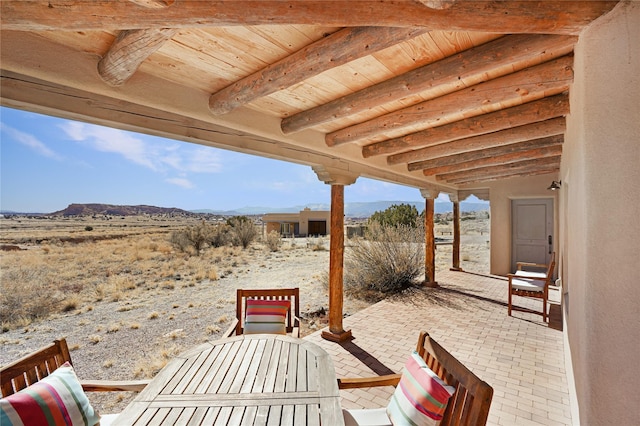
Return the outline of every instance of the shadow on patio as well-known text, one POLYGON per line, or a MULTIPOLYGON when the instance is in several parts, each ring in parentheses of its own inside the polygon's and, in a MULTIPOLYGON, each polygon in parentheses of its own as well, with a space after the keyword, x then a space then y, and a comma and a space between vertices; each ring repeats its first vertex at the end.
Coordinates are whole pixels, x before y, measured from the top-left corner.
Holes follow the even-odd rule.
MULTIPOLYGON (((439 289, 419 289, 407 295, 391 298, 376 304, 345 319, 344 327, 353 331, 354 340, 339 345, 322 339, 319 331, 306 337, 324 348, 332 356, 338 377, 362 377, 400 372, 409 354, 414 350, 420 330, 428 331, 432 337, 477 375, 495 388, 488 423, 494 425, 571 425, 568 387, 566 377, 558 290, 550 288, 551 312, 550 324, 545 324, 540 316, 515 311, 512 318, 507 315, 507 280, 497 277, 490 277, 461 272, 442 271, 438 273, 439 289)), ((369 408, 386 406, 393 391, 392 387, 366 389, 341 390, 342 404, 344 408, 369 408)), ((522 306, 541 302, 515 298, 515 304, 522 306)))

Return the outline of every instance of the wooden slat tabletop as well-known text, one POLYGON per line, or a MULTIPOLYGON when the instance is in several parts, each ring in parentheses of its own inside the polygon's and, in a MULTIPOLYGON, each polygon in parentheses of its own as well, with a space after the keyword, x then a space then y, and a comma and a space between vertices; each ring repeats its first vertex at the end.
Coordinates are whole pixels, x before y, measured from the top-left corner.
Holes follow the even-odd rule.
POLYGON ((183 353, 170 362, 121 414, 116 420, 117 425, 320 425, 340 426, 344 424, 339 401, 339 395, 333 363, 325 351, 313 343, 288 336, 274 335, 249 335, 234 337, 204 344, 183 353))

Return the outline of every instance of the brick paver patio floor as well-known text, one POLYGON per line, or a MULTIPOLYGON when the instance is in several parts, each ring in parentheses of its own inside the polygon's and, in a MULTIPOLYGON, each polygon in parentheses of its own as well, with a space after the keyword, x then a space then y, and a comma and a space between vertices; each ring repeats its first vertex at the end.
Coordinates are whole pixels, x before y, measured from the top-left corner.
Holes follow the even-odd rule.
MULTIPOLYGON (((493 387, 494 393, 488 424, 499 425, 572 425, 568 387, 566 378, 558 290, 550 290, 552 318, 549 324, 544 323, 541 316, 514 311, 512 318, 507 315, 507 280, 498 277, 494 278, 461 272, 442 271, 436 274, 440 289, 422 289, 409 296, 397 297, 380 302, 345 319, 344 327, 352 331, 354 340, 339 344, 322 339, 319 331, 305 337, 323 347, 332 357, 338 377, 362 377, 400 372, 410 352, 414 350, 420 330, 424 330, 477 375, 493 387)), ((392 386, 380 388, 341 391, 343 408, 369 408, 386 406, 393 390, 392 386)), ((540 307, 541 301, 515 298, 515 305, 540 307)))

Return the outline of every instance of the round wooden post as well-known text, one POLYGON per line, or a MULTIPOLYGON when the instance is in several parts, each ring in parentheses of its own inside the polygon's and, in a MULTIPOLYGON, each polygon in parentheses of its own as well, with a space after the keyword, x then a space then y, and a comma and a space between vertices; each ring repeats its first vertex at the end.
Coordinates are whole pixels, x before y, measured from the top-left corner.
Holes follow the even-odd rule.
POLYGON ((434 210, 435 198, 426 198, 425 201, 425 274, 425 280, 424 285, 428 287, 437 287, 438 285, 435 279, 435 247, 434 224, 434 210))
POLYGON ((460 267, 460 206, 458 201, 453 201, 453 235, 452 266, 451 271, 463 271, 460 267))
POLYGON ((325 339, 337 342, 348 340, 352 338, 352 334, 350 330, 345 331, 343 327, 343 293, 344 239, 344 187, 355 182, 358 175, 348 171, 319 165, 312 168, 320 180, 331 185, 331 204, 330 237, 329 294, 329 331, 323 331, 321 335, 325 339))
POLYGON ((329 331, 322 331, 322 338, 334 341, 343 341, 351 338, 351 331, 345 331, 343 327, 343 289, 344 245, 344 186, 336 184, 331 185, 331 219, 330 242, 329 299, 329 331))

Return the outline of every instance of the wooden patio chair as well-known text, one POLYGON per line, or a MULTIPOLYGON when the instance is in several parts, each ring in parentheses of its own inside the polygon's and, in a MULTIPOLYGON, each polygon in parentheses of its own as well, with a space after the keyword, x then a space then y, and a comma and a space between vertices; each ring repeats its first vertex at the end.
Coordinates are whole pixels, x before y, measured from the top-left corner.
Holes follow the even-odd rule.
MULTIPOLYGON (((449 400, 439 425, 444 426, 462 425, 477 426, 486 424, 493 394, 493 388, 488 384, 480 379, 466 367, 429 336, 428 332, 422 331, 419 336, 416 351, 430 369, 448 385, 456 389, 449 400)), ((377 409, 343 410, 347 426, 355 425, 362 426, 374 425, 378 426, 391 425, 390 421, 386 413, 386 407, 377 409)), ((340 389, 349 389, 382 386, 397 386, 402 376, 401 374, 388 375, 365 378, 338 378, 338 385, 340 389)))
MULTIPOLYGON (((43 379, 51 374, 66 363, 72 364, 70 353, 65 339, 60 339, 7 365, 0 368, 0 385, 2 398, 12 395, 43 379)), ((91 381, 81 381, 80 384, 84 392, 123 391, 131 391, 138 392, 144 389, 151 380, 121 381, 95 380, 91 381)), ((118 414, 111 414, 102 417, 99 422, 103 425, 110 424, 118 414)))
POLYGON ((300 321, 300 311, 299 288, 283 288, 281 289, 237 289, 236 312, 236 317, 233 322, 227 330, 225 336, 229 337, 233 335, 242 335, 245 331, 245 326, 247 307, 248 301, 253 300, 280 301, 289 301, 290 303, 286 312, 285 325, 286 333, 290 334, 294 337, 299 337, 300 321))
POLYGON ((548 321, 547 307, 549 286, 553 277, 555 265, 555 252, 552 253, 548 264, 541 264, 522 262, 517 262, 517 271, 513 274, 508 274, 509 285, 508 302, 508 315, 511 316, 513 310, 537 314, 542 315, 544 323, 548 321), (513 295, 528 298, 542 299, 542 311, 538 311, 531 309, 517 306, 513 304, 513 295), (538 269, 532 271, 531 269, 538 269), (543 271, 539 270, 546 269, 543 271))

